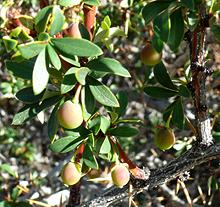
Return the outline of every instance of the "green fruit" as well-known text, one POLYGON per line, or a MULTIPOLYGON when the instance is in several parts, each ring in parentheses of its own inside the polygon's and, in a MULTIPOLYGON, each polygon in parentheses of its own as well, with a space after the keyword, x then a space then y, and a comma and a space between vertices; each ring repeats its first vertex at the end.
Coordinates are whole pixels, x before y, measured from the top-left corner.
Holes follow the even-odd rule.
POLYGON ((117 164, 112 168, 111 173, 112 182, 118 187, 121 188, 127 184, 129 182, 130 178, 130 174, 128 168, 123 164, 117 164))
POLYGON ((157 52, 151 45, 150 43, 147 43, 143 49, 142 50, 140 56, 142 62, 147 65, 152 66, 156 65, 157 64, 161 61, 162 54, 157 52))
POLYGON ((74 129, 78 127, 82 124, 83 120, 82 109, 80 104, 78 103, 74 103, 69 100, 68 100, 59 108, 58 113, 58 120, 61 126, 68 129, 74 129))
POLYGON ((159 149, 163 150, 167 150, 169 149, 174 145, 175 141, 175 136, 172 129, 171 129, 164 127, 160 129, 156 132, 155 141, 154 139, 155 143, 155 144, 159 149))
POLYGON ((77 163, 70 162, 65 165, 64 166, 61 172, 61 177, 64 184, 69 185, 73 185, 77 183, 78 183, 81 178, 82 175, 81 170, 81 164, 76 162, 77 163))

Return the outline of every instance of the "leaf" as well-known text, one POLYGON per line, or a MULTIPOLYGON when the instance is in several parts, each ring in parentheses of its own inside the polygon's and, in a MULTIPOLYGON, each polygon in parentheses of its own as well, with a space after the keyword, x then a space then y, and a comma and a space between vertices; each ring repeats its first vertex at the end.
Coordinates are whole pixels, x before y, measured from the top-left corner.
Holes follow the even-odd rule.
POLYGON ((91 61, 87 64, 87 68, 88 67, 93 71, 101 72, 105 72, 111 74, 113 74, 125 77, 131 77, 127 69, 124 68, 117 60, 110 58, 105 58, 101 57, 103 58, 98 58, 91 61))
POLYGON ((194 10, 194 1, 196 0, 181 0, 182 3, 191 10, 194 10))
POLYGON ((48 132, 48 136, 51 141, 53 140, 58 130, 59 126, 58 120, 57 117, 57 112, 59 105, 58 103, 54 108, 52 112, 48 121, 48 128, 47 126, 48 130, 47 128, 48 132))
POLYGON ((100 129, 101 125, 101 116, 98 116, 94 118, 88 122, 88 126, 90 130, 91 129, 94 135, 97 135, 99 132, 101 128, 100 129))
POLYGON ((19 15, 19 18, 18 18, 22 24, 23 25, 28 28, 28 29, 33 30, 34 22, 34 21, 33 17, 26 15, 19 15))
POLYGON ((110 126, 111 124, 110 120, 106 117, 105 116, 101 116, 101 122, 100 127, 101 131, 105 134, 110 126))
POLYGON ((57 49, 59 51, 65 56, 65 54, 74 55, 72 56, 76 55, 82 57, 98 56, 103 54, 102 50, 96 45, 93 43, 87 40, 83 39, 79 39, 67 37, 66 38, 62 38, 58 39, 52 38, 51 40, 54 45, 57 49))
POLYGON ((14 177, 17 178, 18 176, 17 172, 14 172, 16 171, 12 169, 10 165, 5 163, 6 164, 1 164, 0 166, 0 170, 5 172, 14 177))
POLYGON ((128 98, 126 92, 122 91, 120 91, 117 93, 117 97, 119 102, 120 107, 119 108, 115 108, 115 112, 119 115, 117 116, 120 117, 124 115, 125 114, 128 103, 128 98))
POLYGON ((83 162, 89 167, 93 169, 98 169, 99 167, 96 159, 94 155, 93 156, 93 151, 90 146, 86 145, 83 155, 83 162))
POLYGON ((59 3, 58 1, 59 5, 67 7, 72 7, 76 5, 80 4, 81 0, 59 0, 59 3))
POLYGON ((54 6, 47 6, 40 10, 35 18, 35 28, 38 33, 41 33, 46 31, 47 25, 49 21, 51 13, 52 13, 53 7, 54 6))
POLYGON ((14 39, 12 39, 8 36, 4 36, 2 39, 3 42, 5 46, 7 52, 11 52, 14 48, 15 49, 18 43, 18 41, 14 39))
POLYGON ((20 125, 36 116, 39 113, 45 109, 57 103, 62 97, 60 96, 56 96, 46 99, 39 104, 38 103, 34 104, 26 105, 18 111, 15 115, 13 119, 12 125, 20 125))
POLYGON ((59 55, 61 59, 62 59, 71 64, 77 67, 80 67, 80 63, 77 61, 75 57, 70 57, 67 55, 64 56, 60 55, 59 55))
POLYGON ((183 38, 184 34, 184 22, 182 14, 182 12, 181 8, 175 11, 174 11, 170 17, 171 25, 170 31, 168 39, 168 42, 167 42, 171 50, 175 51, 179 46, 183 38))
POLYGON ((95 79, 91 77, 87 76, 87 80, 88 80, 89 87, 95 99, 100 103, 106 106, 115 107, 119 107, 119 104, 117 99, 114 94, 113 94, 109 88, 102 83, 95 79))
POLYGON ((103 141, 100 148, 99 153, 104 154, 106 154, 110 152, 111 150, 111 144, 108 137, 106 136, 103 141))
POLYGON ((156 32, 153 36, 152 40, 152 44, 153 48, 155 48, 158 53, 161 53, 163 49, 164 43, 163 45, 163 41, 159 38, 161 37, 157 36, 156 32))
POLYGON ((33 88, 31 87, 28 87, 24 88, 17 92, 15 96, 17 99, 27 104, 31 104, 34 103, 39 102, 39 100, 43 97, 43 93, 42 93, 38 95, 34 95, 33 90, 33 88))
POLYGON ((78 82, 82 85, 85 85, 86 81, 85 82, 86 77, 90 71, 90 69, 86 67, 80 67, 82 68, 78 68, 75 73, 76 78, 78 82))
POLYGON ((99 0, 83 0, 84 3, 92 6, 100 6, 100 4, 101 4, 99 0))
POLYGON ((41 93, 46 87, 49 79, 49 74, 47 70, 46 57, 46 51, 44 48, 39 54, 36 60, 33 71, 32 77, 33 91, 35 95, 37 95, 41 93))
POLYGON ((159 0, 161 1, 155 1, 145 4, 147 5, 143 8, 142 13, 142 15, 144 19, 146 24, 150 23, 149 22, 160 14, 167 9, 170 4, 173 1, 165 1, 159 0))
POLYGON ((188 16, 187 14, 188 20, 188 25, 190 30, 193 31, 195 30, 199 22, 199 17, 197 13, 198 12, 189 12, 188 16))
POLYGON ((54 5, 56 6, 53 6, 52 15, 50 21, 51 21, 49 29, 50 32, 49 32, 52 37, 54 35, 61 31, 65 22, 65 17, 62 12, 59 6, 58 5, 54 5))
POLYGON ((164 88, 155 86, 148 86, 144 88, 144 92, 148 94, 148 95, 153 97, 156 98, 167 98, 175 96, 179 93, 176 91, 164 88))
POLYGON ((170 25, 169 15, 167 11, 165 11, 154 19, 153 26, 155 34, 163 41, 166 42, 168 38, 170 25))
POLYGON ((21 62, 19 62, 8 60, 6 61, 6 65, 7 69, 13 72, 14 76, 28 80, 31 80, 32 78, 32 74, 35 62, 35 59, 31 59, 29 60, 25 60, 21 62))
POLYGON ((120 126, 112 129, 110 129, 108 131, 108 133, 114 136, 123 137, 131 137, 135 136, 140 132, 135 128, 127 126, 120 126))
POLYGON ((184 97, 188 98, 192 95, 191 94, 188 88, 184 85, 180 85, 179 88, 179 95, 184 97))
POLYGON ((73 68, 75 67, 71 68, 65 73, 62 84, 61 85, 61 94, 64 94, 68 92, 74 88, 77 81, 75 77, 75 73, 77 69, 78 68, 73 68))
POLYGON ((48 42, 42 41, 36 41, 34 42, 33 42, 22 44, 19 45, 18 48, 21 54, 24 58, 29 59, 37 55, 46 47, 47 43, 48 42))
POLYGON ((178 98, 175 102, 175 103, 173 106, 172 120, 171 118, 172 123, 176 125, 179 129, 183 129, 185 120, 184 117, 184 112, 182 102, 182 98, 178 98))
POLYGON ((54 67, 58 70, 62 69, 61 68, 61 63, 60 59, 58 55, 54 49, 49 43, 47 46, 47 52, 49 56, 51 62, 54 67))
POLYGON ((220 26, 218 25, 212 25, 211 27, 211 31, 214 35, 215 39, 219 42, 220 42, 220 26))
POLYGON ((154 75, 157 81, 163 86, 170 89, 176 90, 177 88, 173 83, 166 69, 166 68, 162 62, 161 62, 155 66, 153 71, 154 73, 154 75))
POLYGON ((81 137, 77 137, 67 136, 68 137, 63 137, 57 140, 52 144, 49 145, 49 149, 54 152, 57 153, 65 153, 69 152, 73 150, 80 144, 84 141, 83 140, 81 137))

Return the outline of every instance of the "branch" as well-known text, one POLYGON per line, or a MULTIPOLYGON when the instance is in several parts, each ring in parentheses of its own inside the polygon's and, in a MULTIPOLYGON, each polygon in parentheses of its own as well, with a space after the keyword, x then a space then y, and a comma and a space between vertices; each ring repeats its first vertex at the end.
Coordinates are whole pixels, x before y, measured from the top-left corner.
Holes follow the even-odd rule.
MULTIPOLYGON (((166 165, 159 169, 153 170, 150 173, 148 180, 132 179, 131 183, 134 189, 132 193, 133 196, 145 190, 151 190, 156 187, 176 178, 183 175, 185 172, 190 170, 196 166, 214 159, 220 159, 220 144, 216 145, 212 145, 205 149, 200 146, 195 145, 188 151, 179 157, 173 160, 166 165)), ((106 192, 90 201, 82 205, 82 207, 105 207, 119 202, 127 197, 128 197, 128 184, 122 188, 118 188, 112 187, 106 192)), ((149 173, 147 168, 146 173, 149 173)))

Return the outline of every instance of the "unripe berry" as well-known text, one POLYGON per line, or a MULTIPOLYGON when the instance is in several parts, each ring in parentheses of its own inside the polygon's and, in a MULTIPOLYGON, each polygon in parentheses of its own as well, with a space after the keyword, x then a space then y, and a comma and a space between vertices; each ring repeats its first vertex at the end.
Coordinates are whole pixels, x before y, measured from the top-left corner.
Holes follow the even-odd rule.
POLYGON ((79 182, 80 179, 82 174, 81 171, 81 164, 76 162, 77 163, 70 162, 66 164, 65 164, 61 172, 61 177, 64 184, 69 185, 73 185, 79 182))
POLYGON ((83 120, 82 109, 80 104, 78 103, 74 103, 69 100, 68 100, 59 108, 57 116, 58 116, 58 120, 61 126, 68 129, 74 129, 78 127, 82 124, 83 120))
POLYGON ((175 141, 175 136, 171 128, 170 130, 169 128, 164 127, 160 129, 156 132, 155 141, 154 139, 155 143, 155 144, 159 149, 163 150, 167 150, 169 149, 174 145, 175 141))
POLYGON ((150 43, 147 43, 143 49, 142 50, 140 56, 141 61, 145 64, 151 66, 153 66, 157 64, 161 61, 162 54, 157 52, 151 45, 150 43))
POLYGON ((129 182, 130 178, 130 174, 128 168, 123 164, 117 164, 112 168, 111 173, 112 182, 118 187, 121 188, 127 184, 129 182))
POLYGON ((76 38, 82 38, 79 28, 79 23, 77 22, 75 22, 71 24, 68 28, 64 30, 64 34, 69 37, 76 38))

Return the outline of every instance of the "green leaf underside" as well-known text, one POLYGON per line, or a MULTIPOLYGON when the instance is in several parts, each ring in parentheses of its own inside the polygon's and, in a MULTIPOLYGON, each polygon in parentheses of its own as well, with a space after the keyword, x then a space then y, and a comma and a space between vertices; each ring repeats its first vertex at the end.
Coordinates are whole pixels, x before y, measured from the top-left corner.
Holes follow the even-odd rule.
POLYGON ((32 79, 32 74, 35 62, 35 57, 34 59, 26 60, 22 62, 18 62, 9 60, 6 61, 6 66, 8 70, 12 71, 15 76, 23 79, 30 80, 32 79))
POLYGON ((153 73, 154 71, 154 75, 157 81, 163 86, 170 89, 174 90, 178 89, 177 88, 173 83, 163 63, 162 62, 158 64, 154 67, 153 73))
POLYGON ((144 88, 144 92, 150 96, 154 97, 155 98, 167 98, 175 96, 178 94, 178 91, 176 91, 165 88, 154 86, 149 86, 144 88))
POLYGON ((31 87, 28 87, 24 88, 17 92, 15 96, 17 99, 25 103, 30 104, 38 102, 43 96, 43 93, 42 93, 38 95, 34 95, 33 90, 33 88, 31 87))
POLYGON ((80 144, 84 141, 83 140, 81 137, 77 137, 67 136, 68 137, 63 137, 57 140, 52 144, 49 145, 49 149, 56 153, 66 153, 73 150, 80 144))
POLYGON ((83 39, 76 39, 68 37, 64 38, 57 39, 53 38, 51 40, 54 45, 58 51, 60 51, 65 57, 65 54, 74 55, 72 56, 76 55, 82 57, 98 56, 103 54, 102 50, 98 46, 91 42, 87 40, 83 39))
POLYGON ((127 69, 124 68, 118 61, 111 58, 102 58, 95 59, 91 61, 87 64, 87 68, 88 66, 92 71, 99 72, 106 72, 106 73, 118 75, 124 77, 131 77, 127 69))
POLYGON ((32 42, 19 45, 18 48, 21 54, 24 58, 29 59, 36 56, 37 55, 46 47, 47 43, 48 42, 42 41, 34 41, 36 42, 32 42))
POLYGON ((111 144, 108 137, 106 136, 103 141, 99 151, 99 153, 104 154, 106 154, 110 152, 111 150, 111 144))
POLYGON ((85 85, 86 81, 86 77, 90 71, 90 69, 86 67, 80 67, 82 68, 78 68, 75 73, 76 78, 78 82, 82 85, 85 85))
POLYGON ((46 99, 40 104, 34 104, 26 105, 17 112, 14 117, 13 120, 12 124, 15 125, 20 125, 36 116, 39 113, 45 109, 57 103, 62 97, 60 96, 54 96, 54 97, 46 99))
POLYGON ((93 156, 93 151, 90 146, 86 145, 83 155, 83 162, 85 162, 85 164, 89 167, 90 167, 94 169, 98 169, 98 167, 99 167, 96 159, 94 155, 93 156))
POLYGON ((91 77, 87 76, 88 84, 89 82, 89 87, 95 99, 100 103, 106 106, 115 107, 119 107, 119 104, 117 99, 114 94, 113 94, 109 88, 102 83, 95 79, 91 77))
POLYGON ((68 92, 74 88, 77 81, 75 77, 75 73, 78 68, 73 68, 75 67, 71 68, 65 73, 63 81, 61 85, 61 94, 64 94, 68 92))
POLYGON ((37 95, 41 93, 46 87, 49 79, 49 74, 47 70, 46 55, 46 51, 44 48, 39 54, 36 60, 33 71, 32 77, 33 91, 35 95, 37 95))
POLYGON ((121 137, 131 137, 135 136, 140 132, 135 128, 127 126, 120 126, 118 127, 113 129, 109 129, 108 131, 111 135, 121 137))
POLYGON ((166 10, 172 1, 164 1, 160 0, 162 1, 154 1, 149 3, 144 7, 142 11, 142 15, 144 18, 146 24, 147 24, 153 19, 158 16, 158 14, 162 13, 165 9, 166 10))
POLYGON ((110 121, 107 117, 103 116, 101 116, 101 122, 100 127, 101 131, 105 134, 110 126, 111 125, 110 121))
POLYGON ((47 52, 49 56, 51 62, 54 67, 58 70, 62 69, 61 68, 61 63, 60 59, 58 55, 54 49, 49 43, 47 46, 47 52))
POLYGON ((171 50, 175 51, 179 46, 183 38, 184 34, 184 21, 182 16, 182 12, 181 8, 172 13, 170 17, 171 25, 170 31, 168 39, 168 42, 167 42, 171 50))

